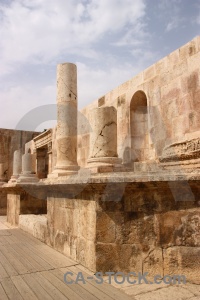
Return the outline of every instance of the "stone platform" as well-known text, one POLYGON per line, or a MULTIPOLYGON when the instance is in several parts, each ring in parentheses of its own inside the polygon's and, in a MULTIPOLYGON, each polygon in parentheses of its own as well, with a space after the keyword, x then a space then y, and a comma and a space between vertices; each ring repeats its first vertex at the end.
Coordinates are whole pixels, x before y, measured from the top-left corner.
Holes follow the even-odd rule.
MULTIPOLYGON (((200 215, 200 176, 196 174, 154 173, 136 175, 130 172, 91 175, 87 178, 74 175, 68 178, 60 178, 55 182, 48 179, 36 184, 9 184, 4 187, 8 194, 8 199, 17 193, 19 199, 21 194, 26 195, 20 203, 25 209, 26 199, 35 199, 40 198, 39 203, 46 203, 47 219, 46 233, 38 232, 38 236, 42 236, 46 244, 59 251, 94 272, 99 271, 105 272, 110 271, 116 272, 121 271, 127 273, 132 271, 141 272, 148 272, 150 277, 156 274, 166 275, 177 274, 184 274, 189 282, 199 283, 200 255, 200 237, 199 233, 200 215)), ((26 222, 21 225, 27 227, 27 231, 31 232, 28 228, 34 228, 36 217, 29 220, 29 226, 26 222)), ((22 209, 16 218, 26 221, 30 212, 24 213, 22 209)), ((8 216, 11 214, 8 209, 8 216)))

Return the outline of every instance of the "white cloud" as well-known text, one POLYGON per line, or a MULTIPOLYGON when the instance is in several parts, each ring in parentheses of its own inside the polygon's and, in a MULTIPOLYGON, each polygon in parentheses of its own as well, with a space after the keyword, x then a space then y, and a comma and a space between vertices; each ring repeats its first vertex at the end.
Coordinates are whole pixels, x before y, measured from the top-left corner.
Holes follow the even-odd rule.
POLYGON ((170 31, 175 29, 179 26, 180 22, 181 21, 177 18, 175 18, 169 22, 166 27, 166 32, 170 32, 170 31))
POLYGON ((35 87, 33 82, 33 85, 27 85, 25 84, 20 86, 16 85, 8 88, 4 91, 0 91, 0 97, 1 105, 3 105, 3 109, 1 109, 0 128, 16 128, 18 123, 24 116, 26 114, 34 108, 43 105, 52 103, 56 103, 55 101, 56 87, 52 85, 52 86, 37 87, 35 87))
POLYGON ((0 20, 0 32, 1 38, 0 51, 1 59, 0 64, 1 70, 1 74, 9 72, 16 67, 16 63, 27 63, 30 61, 34 63, 50 63, 63 53, 78 53, 80 56, 97 58, 97 50, 93 47, 94 43, 100 41, 106 34, 119 32, 122 36, 125 29, 125 35, 130 35, 133 28, 138 26, 138 21, 144 16, 145 10, 144 0, 101 0, 97 1, 93 0, 87 2, 79 0, 36 0, 32 2, 27 0, 13 0, 10 5, 6 5, 0 4, 0 10, 2 17, 0 20), (129 34, 128 25, 132 26, 129 34))
MULTIPOLYGON (((19 122, 28 112, 37 107, 49 104, 56 104, 56 82, 49 85, 39 86, 33 79, 33 82, 28 84, 24 82, 21 86, 17 85, 12 86, 3 91, 0 90, 0 101, 3 106, 3 111, 1 114, 0 123, 0 127, 9 128, 16 128, 19 122)), ((126 64, 117 66, 116 62, 110 69, 99 67, 95 69, 77 61, 78 77, 78 94, 79 110, 88 104, 105 94, 115 87, 129 79, 139 72, 140 70, 130 64, 126 64)), ((47 123, 42 125, 45 129, 51 123, 47 123)), ((42 128, 40 125, 38 129, 42 128)))
POLYGON ((0 2, 0 34, 1 38, 0 45, 0 76, 5 84, 0 90, 0 105, 1 110, 0 127, 9 128, 15 128, 19 121, 32 109, 44 104, 56 103, 56 81, 51 79, 56 77, 56 64, 73 57, 73 61, 78 61, 78 75, 79 107, 83 107, 94 100, 134 75, 137 71, 137 66, 131 71, 131 65, 126 62, 119 62, 117 54, 110 50, 121 44, 120 46, 132 45, 139 47, 144 34, 143 21, 145 14, 145 0, 87 0, 33 0, 12 0, 8 2, 0 2), (41 73, 34 68, 35 76, 31 75, 34 65, 40 64, 41 73), (85 59, 89 61, 87 65, 85 59), (138 34, 140 38, 136 39, 138 34))

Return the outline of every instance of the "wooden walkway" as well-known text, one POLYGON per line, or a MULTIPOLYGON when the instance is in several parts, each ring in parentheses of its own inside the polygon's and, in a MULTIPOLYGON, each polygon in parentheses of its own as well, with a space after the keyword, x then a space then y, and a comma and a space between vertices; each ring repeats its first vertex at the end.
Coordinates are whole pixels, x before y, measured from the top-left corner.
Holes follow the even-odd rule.
POLYGON ((128 300, 133 299, 118 289, 106 283, 100 285, 95 282, 95 280, 88 279, 86 278, 93 275, 93 274, 80 265, 26 233, 19 229, 10 229, 2 223, 5 219, 4 217, 0 217, 0 300, 8 299, 15 300, 21 299, 30 300, 36 299, 47 300, 51 299, 56 300, 62 300, 67 299, 72 300, 79 300, 83 299, 88 300, 103 299, 108 300, 112 299, 119 300, 128 300), (73 284, 69 285, 64 282, 64 275, 67 271, 74 273, 72 279, 76 279, 76 275, 78 272, 82 272, 87 284, 80 282, 77 284, 73 284))

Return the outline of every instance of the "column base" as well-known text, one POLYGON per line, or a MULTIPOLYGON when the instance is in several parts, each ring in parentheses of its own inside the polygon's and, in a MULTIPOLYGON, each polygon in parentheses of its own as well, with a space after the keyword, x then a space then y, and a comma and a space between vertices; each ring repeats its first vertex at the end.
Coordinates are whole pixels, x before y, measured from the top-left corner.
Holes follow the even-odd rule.
POLYGON ((58 178, 58 177, 74 175, 78 173, 78 170, 81 168, 77 165, 70 165, 72 166, 62 167, 56 167, 52 173, 50 174, 48 174, 47 178, 58 178))
POLYGON ((39 181, 39 180, 36 175, 37 174, 21 174, 17 180, 16 179, 16 183, 24 183, 22 182, 30 183, 34 183, 39 181))
POLYGON ((102 157, 100 158, 90 158, 87 162, 87 169, 88 167, 91 171, 91 173, 99 173, 116 172, 121 172, 125 170, 121 163, 122 163, 122 159, 115 157, 102 157))
POLYGON ((18 178, 19 178, 19 175, 12 175, 9 181, 7 182, 10 183, 16 183, 18 178))

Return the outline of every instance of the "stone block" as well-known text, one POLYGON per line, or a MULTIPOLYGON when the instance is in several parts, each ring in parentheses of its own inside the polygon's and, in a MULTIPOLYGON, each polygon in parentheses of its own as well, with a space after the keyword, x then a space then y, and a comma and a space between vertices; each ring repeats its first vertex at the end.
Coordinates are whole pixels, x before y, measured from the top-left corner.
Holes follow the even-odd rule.
POLYGON ((162 248, 156 248, 149 252, 149 253, 143 262, 143 273, 148 272, 148 274, 147 278, 151 281, 153 282, 153 279, 155 275, 158 275, 163 276, 163 262, 164 264, 163 257, 162 248))
POLYGON ((157 241, 158 245, 162 247, 181 246, 195 246, 200 247, 200 231, 199 227, 200 221, 200 209, 195 210, 189 210, 171 211, 157 215, 157 234, 158 232, 157 241))
POLYGON ((193 107, 195 111, 199 111, 200 109, 200 89, 198 90, 196 90, 193 95, 192 100, 193 107))
POLYGON ((155 66, 153 65, 151 66, 145 70, 144 71, 144 76, 143 74, 144 78, 144 81, 146 81, 150 79, 156 75, 155 72, 155 66))
POLYGON ((186 278, 186 282, 192 282, 198 284, 200 284, 199 274, 200 264, 200 248, 198 247, 170 247, 172 248, 165 249, 163 250, 164 264, 164 275, 184 275, 186 278))
POLYGON ((129 88, 129 86, 130 82, 128 81, 122 84, 118 87, 118 91, 119 95, 125 94, 126 92, 129 88))
POLYGON ((199 66, 200 52, 197 53, 193 55, 194 56, 189 57, 187 61, 188 63, 188 72, 190 73, 194 72, 198 72, 199 70, 199 66))
POLYGON ((167 57, 164 58, 155 63, 155 71, 157 75, 161 75, 166 70, 168 65, 168 61, 167 57))
POLYGON ((196 41, 195 40, 195 39, 191 41, 186 44, 179 49, 179 54, 180 60, 182 60, 186 59, 191 56, 197 53, 198 50, 196 41))
POLYGON ((173 136, 174 137, 178 137, 182 138, 185 134, 186 133, 189 131, 189 126, 192 126, 190 125, 189 124, 189 117, 188 119, 187 115, 182 115, 178 117, 172 119, 173 136))
POLYGON ((140 72, 140 73, 131 79, 130 80, 129 87, 130 89, 134 89, 138 86, 143 83, 143 72, 140 72))
POLYGON ((118 246, 119 256, 121 258, 123 257, 124 258, 119 260, 119 266, 120 270, 125 273, 129 273, 131 271, 136 273, 141 272, 142 272, 142 259, 141 250, 139 246, 135 244, 133 245, 127 244, 123 244, 120 246, 118 246))
POLYGON ((170 69, 165 69, 164 72, 163 71, 160 75, 160 88, 164 87, 171 83, 172 77, 172 72, 170 72, 170 69))
POLYGON ((161 87, 161 101, 169 101, 171 99, 178 98, 180 96, 181 92, 181 79, 179 78, 177 78, 173 80, 170 80, 170 83, 165 85, 161 87))
POLYGON ((192 97, 191 93, 188 93, 184 96, 182 96, 177 99, 177 105, 178 111, 180 115, 184 115, 191 111, 193 107, 193 104, 192 97))
POLYGON ((116 238, 116 229, 115 220, 113 220, 112 215, 104 212, 99 212, 97 213, 96 228, 96 236, 97 242, 110 243, 114 243, 116 238))
POLYGON ((193 111, 189 113, 189 124, 190 130, 191 132, 197 130, 199 130, 200 126, 200 112, 193 111))
POLYGON ((118 272, 119 270, 119 258, 120 260, 118 248, 116 244, 107 244, 97 243, 96 248, 96 267, 98 271, 105 272, 110 272, 108 271, 114 272, 118 272))
POLYGON ((17 226, 19 222, 20 206, 20 195, 15 193, 10 193, 8 194, 7 195, 7 222, 13 226, 17 226))
MULTIPOLYGON (((86 239, 86 240, 95 241, 96 237, 96 213, 86 208, 83 208, 79 210, 79 220, 77 224, 77 225, 79 228, 79 232, 80 236, 86 239)), ((75 219, 76 221, 76 218, 75 219)))
POLYGON ((46 242, 47 232, 47 219, 46 215, 32 215, 28 214, 30 215, 20 215, 19 218, 19 228, 20 228, 25 231, 32 235, 36 238, 42 241, 42 242, 46 242))
POLYGON ((178 77, 186 74, 188 69, 187 60, 185 59, 186 60, 178 61, 177 61, 173 67, 172 72, 172 79, 176 79, 178 77))
POLYGON ((168 68, 169 70, 173 70, 174 66, 175 65, 176 65, 179 60, 179 49, 176 50, 172 52, 167 56, 168 60, 168 68))
POLYGON ((131 138, 131 145, 134 149, 138 149, 138 150, 142 148, 142 149, 145 148, 146 144, 147 146, 146 141, 147 143, 146 139, 146 135, 142 135, 138 136, 135 136, 131 138))
POLYGON ((175 98, 168 101, 162 105, 163 109, 162 110, 162 115, 165 119, 169 119, 170 120, 178 116, 179 115, 178 106, 178 100, 179 99, 175 98))

